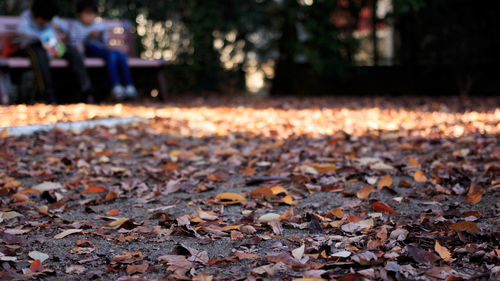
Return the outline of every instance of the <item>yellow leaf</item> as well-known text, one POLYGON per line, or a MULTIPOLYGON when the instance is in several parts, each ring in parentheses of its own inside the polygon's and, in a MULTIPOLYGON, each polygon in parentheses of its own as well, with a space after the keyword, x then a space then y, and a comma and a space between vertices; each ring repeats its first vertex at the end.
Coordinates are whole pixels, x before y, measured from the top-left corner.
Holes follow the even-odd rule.
POLYGON ((245 202, 246 204, 247 201, 244 196, 238 193, 220 193, 222 194, 218 194, 215 198, 218 200, 223 201, 225 201, 220 203, 233 204, 237 204, 243 202, 245 202))
POLYGON ((420 164, 416 159, 411 156, 409 156, 408 159, 408 164, 411 166, 416 167, 420 165, 420 164))
POLYGON ((418 182, 426 182, 427 180, 427 178, 422 171, 418 170, 420 171, 417 171, 414 175, 414 180, 418 182))
POLYGON ((286 204, 289 205, 296 205, 296 201, 294 201, 292 196, 290 195, 286 195, 288 196, 284 197, 282 201, 286 204))
POLYGON ((358 191, 356 195, 357 195, 358 198, 363 200, 368 198, 370 194, 374 191, 374 188, 372 186, 368 185, 366 186, 365 186, 358 191))
POLYGON ((287 195, 288 193, 283 187, 279 186, 274 186, 276 187, 272 187, 271 190, 274 195, 284 194, 287 195))
POLYGON ((388 174, 382 178, 381 179, 378 183, 378 189, 380 190, 384 188, 385 187, 389 187, 391 186, 393 182, 392 177, 388 174))
POLYGON ((128 218, 120 218, 115 220, 108 225, 111 227, 116 227, 120 226, 126 222, 127 220, 128 222, 128 218))

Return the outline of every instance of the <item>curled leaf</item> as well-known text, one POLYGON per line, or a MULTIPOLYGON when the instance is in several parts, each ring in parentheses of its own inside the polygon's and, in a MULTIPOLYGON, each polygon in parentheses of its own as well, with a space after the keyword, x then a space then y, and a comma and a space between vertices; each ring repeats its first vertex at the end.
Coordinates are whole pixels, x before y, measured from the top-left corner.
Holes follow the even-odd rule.
POLYGON ((214 198, 220 201, 221 203, 226 204, 236 204, 244 202, 246 203, 247 201, 244 196, 238 193, 220 193, 214 198))
POLYGON ((375 190, 372 186, 368 185, 367 185, 362 188, 356 193, 357 197, 362 200, 367 199, 371 193, 375 190))
POLYGON ((387 212, 393 214, 397 214, 397 212, 384 203, 378 202, 374 202, 372 205, 374 210, 380 212, 387 212))

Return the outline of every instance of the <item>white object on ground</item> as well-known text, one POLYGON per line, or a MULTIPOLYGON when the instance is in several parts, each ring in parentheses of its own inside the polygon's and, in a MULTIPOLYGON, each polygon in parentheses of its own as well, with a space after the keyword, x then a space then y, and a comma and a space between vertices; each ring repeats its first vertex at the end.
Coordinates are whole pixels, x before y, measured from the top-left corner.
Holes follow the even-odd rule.
POLYGON ((0 132, 6 129, 7 131, 7 136, 17 136, 30 135, 39 132, 45 132, 50 131, 56 128, 61 130, 68 131, 80 132, 86 129, 90 129, 94 128, 98 126, 102 126, 110 128, 120 125, 124 125, 129 124, 134 122, 138 122, 146 120, 145 118, 133 117, 128 118, 113 118, 94 120, 61 123, 41 125, 36 125, 20 126, 0 128, 0 132))

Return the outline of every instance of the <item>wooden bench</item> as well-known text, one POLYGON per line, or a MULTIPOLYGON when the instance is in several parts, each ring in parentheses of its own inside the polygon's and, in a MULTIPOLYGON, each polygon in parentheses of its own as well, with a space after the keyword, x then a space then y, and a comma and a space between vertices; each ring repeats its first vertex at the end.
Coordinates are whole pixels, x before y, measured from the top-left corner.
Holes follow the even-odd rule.
MULTIPOLYGON (((164 70, 169 62, 162 60, 148 60, 137 58, 136 35, 129 21, 111 20, 105 20, 109 36, 109 40, 108 44, 109 48, 125 52, 129 57, 129 64, 132 69, 147 69, 154 70, 157 82, 158 91, 164 101, 167 99, 167 85, 164 70)), ((0 104, 9 104, 9 99, 4 78, 5 74, 12 70, 28 70, 32 66, 28 58, 14 57, 0 58, 0 104)), ((17 35, 16 30, 20 21, 19 17, 0 16, 0 52, 7 38, 16 38, 17 35)), ((96 58, 85 58, 84 62, 86 67, 90 69, 94 68, 104 68, 105 64, 104 60, 96 58)), ((51 62, 51 67, 56 68, 63 68, 67 67, 67 62, 62 59, 53 59, 51 62)))

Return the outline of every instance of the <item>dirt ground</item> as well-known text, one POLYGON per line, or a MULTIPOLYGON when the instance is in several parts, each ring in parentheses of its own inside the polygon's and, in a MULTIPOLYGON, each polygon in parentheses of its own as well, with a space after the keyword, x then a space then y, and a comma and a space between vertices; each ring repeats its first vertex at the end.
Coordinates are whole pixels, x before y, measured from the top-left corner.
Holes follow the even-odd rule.
MULTIPOLYGON (((361 99, 314 98, 308 99, 280 99, 184 101, 154 107, 123 105, 119 113, 114 106, 102 106, 102 115, 119 117, 138 116, 152 118, 147 121, 109 129, 101 127, 77 132, 54 131, 26 136, 0 137, 0 280, 315 280, 500 280, 499 216, 500 212, 500 111, 498 99, 473 100, 464 106, 456 100, 367 98, 361 99)), ((16 110, 25 110, 25 120, 42 118, 34 111, 12 107, 2 109, 16 117, 16 110)), ((50 107, 43 116, 62 116, 58 107, 50 107)), ((67 122, 80 117, 63 114, 67 122)), ((9 125, 20 125, 19 121, 10 121, 9 125)))

